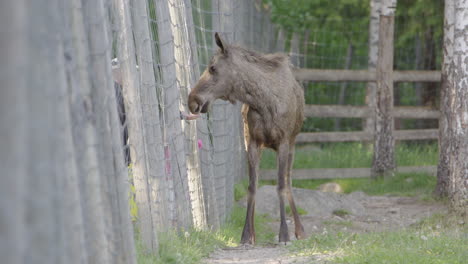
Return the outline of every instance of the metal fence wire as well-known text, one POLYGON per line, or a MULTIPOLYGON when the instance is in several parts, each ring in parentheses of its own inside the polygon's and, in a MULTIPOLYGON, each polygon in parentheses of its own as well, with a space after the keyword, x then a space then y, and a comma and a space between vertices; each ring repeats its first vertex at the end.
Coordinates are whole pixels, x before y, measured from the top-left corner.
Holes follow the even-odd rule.
MULTIPOLYGON (((260 0, 18 0, 0 2, 0 52, 1 64, 0 117, 0 160, 3 174, 0 189, 0 253, 3 263, 135 263, 135 232, 148 251, 158 252, 158 234, 173 229, 177 230, 218 228, 227 218, 234 203, 234 184, 246 176, 246 159, 239 103, 234 105, 219 100, 214 103, 210 112, 195 121, 187 120, 187 97, 215 50, 214 33, 218 32, 228 42, 266 53, 277 51, 290 53, 292 62, 299 67, 360 69, 368 67, 366 43, 330 42, 327 37, 345 33, 342 28, 330 33, 317 28, 302 32, 287 32, 272 24, 267 6, 260 0)), ((335 84, 333 98, 342 103, 364 105, 365 86, 360 84, 361 92, 353 97, 348 96, 346 86, 335 84)), ((310 104, 320 99, 322 89, 309 89, 313 84, 306 84, 306 99, 310 104)), ((352 28, 351 32, 363 32, 362 28, 352 28)), ((312 126, 305 129, 314 131, 322 129, 312 126)))
POLYGON ((26 1, 4 1, 0 4, 1 36, 0 58, 6 62, 1 69, 1 157, 4 177, 1 185, 0 254, 4 263, 135 263, 134 233, 137 233, 147 251, 158 252, 158 234, 173 229, 177 230, 218 228, 227 218, 232 207, 234 183, 246 175, 240 106, 217 101, 210 113, 195 121, 186 120, 188 95, 216 48, 213 39, 214 32, 218 32, 229 42, 265 51, 261 36, 252 32, 249 28, 266 26, 273 28, 259 2, 249 1, 193 0, 104 0, 86 1, 78 0, 26 1))

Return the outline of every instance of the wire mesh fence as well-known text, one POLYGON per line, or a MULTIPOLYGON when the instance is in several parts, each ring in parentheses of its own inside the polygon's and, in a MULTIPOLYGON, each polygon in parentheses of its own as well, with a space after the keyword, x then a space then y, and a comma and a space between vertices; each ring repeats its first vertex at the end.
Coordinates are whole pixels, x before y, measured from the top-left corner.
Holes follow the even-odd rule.
MULTIPOLYGON (((236 106, 223 101, 215 102, 210 112, 196 121, 188 120, 187 96, 217 50, 213 36, 216 31, 228 42, 266 53, 280 51, 289 53, 294 66, 309 68, 364 69, 370 66, 368 55, 368 33, 357 25, 333 20, 301 32, 290 32, 271 23, 269 6, 258 0, 97 0, 31 1, 3 1, 0 5, 0 19, 1 39, 0 57, 9 64, 2 65, 0 106, 2 115, 0 140, 4 181, 0 186, 1 220, 0 254, 4 263, 135 263, 134 227, 147 251, 158 252, 158 233, 173 229, 183 230, 194 227, 200 229, 218 228, 227 218, 233 205, 233 185, 246 175, 245 151, 239 102, 236 106)), ((345 84, 305 83, 306 103, 316 104, 325 102, 358 105, 365 104, 366 85, 362 83, 345 84)), ((320 124, 316 119, 305 123, 305 131, 360 129, 361 124, 352 120, 320 124)), ((397 63, 409 65, 407 51, 397 51, 397 63)))
POLYGON ((34 1, 1 2, 2 25, 11 24, 9 28, 2 27, 2 42, 1 57, 10 63, 2 75, 2 114, 2 121, 12 125, 2 127, 2 163, 6 177, 1 194, 1 256, 6 263, 135 263, 134 227, 147 251, 158 252, 158 233, 173 229, 183 230, 194 227, 199 229, 218 228, 225 220, 233 206, 233 184, 245 176, 245 158, 239 105, 217 102, 209 114, 196 121, 188 120, 187 97, 215 50, 213 34, 218 31, 230 43, 262 47, 261 37, 249 29, 259 21, 271 28, 271 24, 257 3, 251 1, 125 0, 102 0, 92 1, 69 0, 65 1, 34 1))

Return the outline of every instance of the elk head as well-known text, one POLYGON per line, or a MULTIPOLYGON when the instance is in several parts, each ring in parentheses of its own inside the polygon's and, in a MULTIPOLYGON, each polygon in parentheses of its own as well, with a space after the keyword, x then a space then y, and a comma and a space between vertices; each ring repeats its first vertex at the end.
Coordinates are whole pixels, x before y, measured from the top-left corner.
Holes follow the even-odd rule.
POLYGON ((232 60, 230 55, 229 47, 220 37, 218 33, 215 33, 215 37, 216 43, 219 48, 218 52, 213 57, 197 83, 189 95, 188 102, 189 110, 194 114, 203 113, 207 112, 211 103, 217 99, 227 100, 232 103, 236 102, 232 96, 233 89, 235 81, 235 72, 232 68, 232 60))

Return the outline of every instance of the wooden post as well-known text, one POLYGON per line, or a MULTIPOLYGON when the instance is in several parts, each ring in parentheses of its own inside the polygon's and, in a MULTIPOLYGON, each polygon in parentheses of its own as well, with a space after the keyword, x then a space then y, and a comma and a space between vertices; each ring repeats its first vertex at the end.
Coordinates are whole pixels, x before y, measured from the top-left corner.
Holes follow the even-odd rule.
POLYGON ((396 0, 385 0, 382 4, 379 32, 379 39, 377 71, 377 103, 375 107, 375 134, 374 153, 372 167, 372 177, 387 175, 393 175, 393 171, 396 167, 394 153, 395 140, 393 136, 394 125, 392 113, 393 107, 393 46, 394 24, 394 16, 396 4, 396 0))

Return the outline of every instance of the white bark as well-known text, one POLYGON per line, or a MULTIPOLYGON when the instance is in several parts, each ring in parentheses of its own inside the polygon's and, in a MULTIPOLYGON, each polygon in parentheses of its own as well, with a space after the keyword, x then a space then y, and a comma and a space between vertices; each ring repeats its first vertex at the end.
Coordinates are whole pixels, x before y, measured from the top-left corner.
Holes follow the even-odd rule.
POLYGON ((449 158, 449 195, 452 207, 457 211, 466 214, 468 211, 468 36, 468 0, 455 1, 455 15, 454 28, 453 57, 448 78, 451 79, 451 85, 447 94, 450 104, 450 114, 448 117, 449 128, 451 133, 449 134, 451 143, 449 158))
POLYGON ((141 100, 139 107, 141 110, 141 132, 144 139, 144 143, 145 155, 144 160, 148 170, 145 175, 134 175, 134 181, 136 192, 136 200, 139 211, 138 221, 140 229, 140 235, 145 246, 154 253, 158 251, 157 231, 163 231, 166 223, 165 216, 165 192, 162 183, 164 180, 164 158, 162 140, 160 126, 158 101, 155 87, 156 87, 155 75, 153 68, 153 57, 149 27, 149 14, 147 8, 147 2, 143 0, 137 0, 131 9, 133 21, 133 30, 135 41, 135 46, 139 67, 140 86, 137 87, 139 96, 136 100, 141 100))
MULTIPOLYGON (((189 27, 189 23, 193 23, 191 13, 190 2, 182 0, 169 0, 169 8, 171 17, 172 33, 174 37, 175 67, 178 87, 181 98, 181 111, 185 113, 189 112, 187 105, 188 95, 191 89, 196 83, 194 71, 198 71, 193 57, 196 50, 192 50, 192 45, 197 45, 193 38, 195 33, 189 31, 194 29, 189 27)), ((191 202, 192 214, 194 227, 198 229, 207 229, 207 221, 202 184, 200 163, 198 152, 198 143, 196 122, 190 121, 182 121, 182 128, 184 132, 186 140, 185 142, 186 162, 188 181, 187 199, 191 202)))
MULTIPOLYGON (((369 70, 376 70, 376 68, 378 57, 379 28, 380 22, 380 14, 381 4, 382 0, 370 0, 370 10, 369 33, 369 44, 368 57, 368 66, 369 70)), ((372 82, 368 82, 366 90, 366 103, 370 108, 374 108, 376 106, 376 102, 377 88, 376 83, 372 82)), ((374 132, 375 120, 372 118, 366 118, 364 125, 364 130, 368 132, 374 132)))
POLYGON ((89 71, 89 62, 88 37, 84 23, 84 19, 83 8, 79 0, 72 1, 71 20, 71 29, 73 36, 73 46, 75 62, 75 71, 76 81, 72 82, 69 90, 72 118, 72 124, 80 129, 72 129, 74 141, 79 175, 86 175, 79 178, 79 183, 83 212, 83 219, 85 242, 87 253, 87 262, 108 263, 110 259, 109 252, 107 246, 108 242, 106 237, 103 213, 101 206, 103 200, 102 195, 98 156, 96 147, 98 144, 96 128, 92 118, 93 114, 92 93, 89 71))
POLYGON ((177 80, 174 52, 173 26, 178 27, 171 19, 170 10, 177 6, 170 6, 170 3, 162 0, 155 0, 156 11, 158 20, 158 43, 161 56, 160 60, 162 71, 162 79, 164 122, 163 140, 165 148, 165 153, 167 173, 167 186, 168 194, 169 218, 174 227, 187 228, 192 225, 192 221, 191 208, 189 196, 185 153, 184 136, 180 120, 180 106, 179 87, 177 84, 177 80))
POLYGON ((451 144, 449 134, 450 133, 449 120, 451 113, 451 104, 449 95, 451 87, 453 86, 453 81, 450 75, 453 57, 454 28, 455 16, 455 11, 454 0, 445 0, 444 29, 444 43, 443 56, 444 54, 442 69, 441 80, 441 94, 440 107, 441 114, 439 120, 439 162, 437 172, 437 185, 434 192, 436 196, 445 197, 448 195, 449 179, 450 175, 449 160, 450 152, 452 151, 450 145, 451 144))
MULTIPOLYGON (((220 225, 217 202, 215 198, 214 169, 213 162, 213 146, 211 140, 210 129, 208 123, 207 115, 203 115, 196 121, 197 125, 197 131, 198 139, 201 140, 202 146, 199 151, 199 157, 203 192, 205 208, 205 212, 207 219, 207 226, 215 230, 219 228, 220 225)), ((199 79, 200 73, 199 69, 207 63, 212 52, 207 50, 206 45, 202 51, 201 56, 195 60, 197 53, 195 49, 192 53, 192 63, 194 66, 194 71, 193 71, 195 82, 199 79), (198 62, 198 68, 195 66, 198 62)), ((207 34, 202 33, 200 43, 206 44, 207 34)), ((196 1, 197 8, 201 8, 201 0, 196 1)), ((195 36, 192 36, 190 42, 192 43, 196 42, 195 36)), ((203 18, 199 22, 202 26, 204 25, 203 18)), ((196 45, 192 44, 189 46, 196 47, 196 45)), ((238 3, 242 4, 243 0, 238 3)))
POLYGON ((27 231, 25 227, 25 200, 27 192, 26 183, 28 175, 26 166, 27 162, 28 144, 26 139, 28 135, 28 105, 25 99, 29 89, 25 76, 30 56, 28 45, 29 15, 26 8, 26 1, 0 1, 0 47, 0 60, 7 63, 0 64, 0 82, 2 86, 0 90, 0 139, 0 162, 2 169, 2 183, 0 187, 0 255, 5 263, 21 263, 26 250, 27 231))
POLYGON ((98 154, 101 176, 101 190, 103 194, 102 207, 104 214, 104 221, 111 263, 133 263, 135 259, 133 240, 133 231, 130 222, 126 188, 123 183, 127 178, 123 163, 123 150, 120 146, 120 133, 116 132, 118 119, 115 93, 111 70, 110 46, 108 16, 103 0, 88 2, 84 5, 85 18, 85 28, 87 29, 90 54, 90 71, 92 96, 91 101, 93 105, 95 121, 98 134, 98 154))
POLYGON ((393 135, 394 127, 394 120, 392 114, 394 105, 393 90, 393 78, 394 30, 394 13, 396 6, 396 0, 385 0, 382 4, 382 8, 387 10, 385 12, 386 15, 382 15, 379 28, 379 45, 377 69, 377 103, 375 107, 375 138, 372 168, 372 176, 387 175, 392 176, 396 166, 394 154, 395 139, 393 135))

